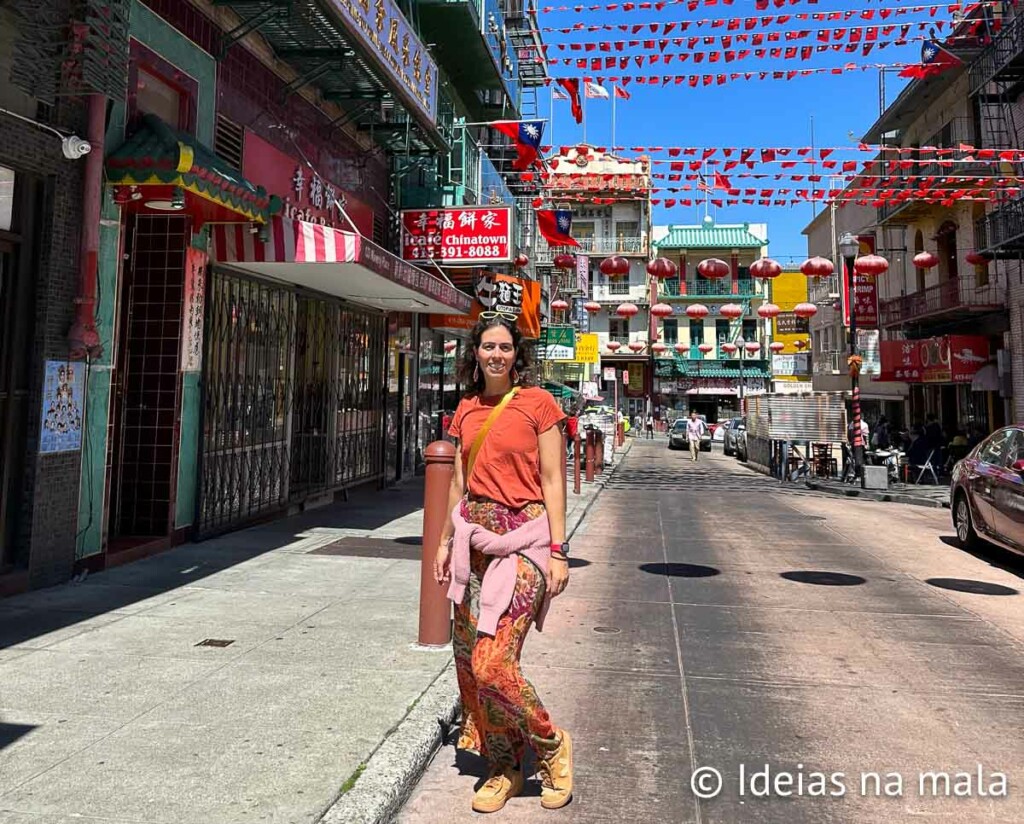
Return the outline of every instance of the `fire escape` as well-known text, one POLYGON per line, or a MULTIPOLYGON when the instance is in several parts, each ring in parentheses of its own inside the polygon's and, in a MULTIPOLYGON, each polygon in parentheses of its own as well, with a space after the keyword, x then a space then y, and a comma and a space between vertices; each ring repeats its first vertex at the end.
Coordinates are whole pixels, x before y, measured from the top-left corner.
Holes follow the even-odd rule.
MULTIPOLYGON (((969 95, 975 99, 981 130, 982 145, 998 149, 1017 148, 1021 146, 1020 112, 1016 112, 1021 94, 1024 90, 1024 15, 1019 14, 1004 23, 1002 30, 989 46, 969 66, 969 95)), ((1006 197, 975 224, 975 244, 977 249, 999 259, 1019 259, 1024 253, 1024 196, 1006 197)), ((1007 176, 1021 176, 1024 164, 1000 164, 1007 176)))

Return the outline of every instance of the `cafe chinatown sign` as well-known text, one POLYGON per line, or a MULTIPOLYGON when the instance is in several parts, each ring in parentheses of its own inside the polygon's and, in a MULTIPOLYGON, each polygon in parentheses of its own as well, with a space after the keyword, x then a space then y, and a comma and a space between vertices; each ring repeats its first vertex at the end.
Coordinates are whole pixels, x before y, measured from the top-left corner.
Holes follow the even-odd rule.
POLYGON ((481 265, 511 262, 513 256, 512 225, 512 207, 500 205, 410 210, 401 212, 402 232, 402 258, 414 262, 434 262, 441 265, 481 265))

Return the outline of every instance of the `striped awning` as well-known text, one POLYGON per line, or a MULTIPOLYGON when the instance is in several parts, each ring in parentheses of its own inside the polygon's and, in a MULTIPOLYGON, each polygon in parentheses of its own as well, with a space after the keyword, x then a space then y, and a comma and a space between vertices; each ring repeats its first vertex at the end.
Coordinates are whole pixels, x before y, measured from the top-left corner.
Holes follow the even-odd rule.
POLYGON ((419 313, 466 313, 470 310, 471 298, 450 284, 387 251, 361 235, 318 224, 274 216, 266 229, 266 241, 261 241, 248 224, 223 224, 211 226, 211 259, 214 263, 234 269, 272 277, 380 309, 419 313))

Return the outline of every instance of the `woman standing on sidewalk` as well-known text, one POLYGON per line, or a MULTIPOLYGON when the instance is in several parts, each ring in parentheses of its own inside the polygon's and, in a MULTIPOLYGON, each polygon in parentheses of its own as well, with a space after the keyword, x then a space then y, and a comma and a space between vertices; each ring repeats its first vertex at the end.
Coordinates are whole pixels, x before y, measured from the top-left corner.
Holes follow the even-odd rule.
POLYGON ((458 406, 449 430, 462 456, 456 462, 449 502, 450 517, 444 528, 434 564, 437 582, 451 581, 448 596, 456 603, 453 646, 463 711, 462 731, 457 747, 479 753, 491 762, 491 773, 473 798, 472 808, 479 812, 495 812, 524 788, 523 762, 527 745, 534 750, 542 782, 541 806, 554 810, 570 802, 573 781, 572 742, 567 732, 554 726, 531 684, 520 671, 520 657, 525 638, 534 621, 541 630, 550 599, 563 591, 568 581, 562 423, 566 417, 546 390, 522 385, 530 358, 513 316, 484 313, 472 331, 472 344, 460 366, 460 381, 471 389, 458 406))

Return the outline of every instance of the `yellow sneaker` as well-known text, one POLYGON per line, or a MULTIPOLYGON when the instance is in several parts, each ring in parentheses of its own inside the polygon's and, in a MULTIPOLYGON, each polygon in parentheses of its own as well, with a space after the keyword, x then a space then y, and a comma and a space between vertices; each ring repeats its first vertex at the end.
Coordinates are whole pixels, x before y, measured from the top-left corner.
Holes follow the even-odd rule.
POLYGON ((516 796, 523 792, 525 781, 522 768, 503 767, 493 769, 487 780, 474 796, 472 804, 472 809, 477 812, 486 813, 496 812, 504 807, 509 798, 516 796))
POLYGON ((560 730, 560 743, 558 749, 546 757, 538 757, 537 766, 542 778, 541 805, 546 809, 558 809, 568 804, 571 799, 573 790, 573 760, 572 739, 566 730, 560 730))

